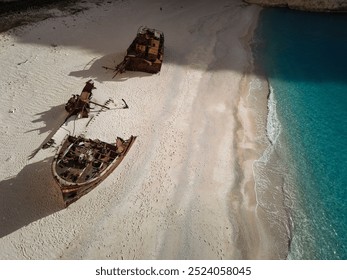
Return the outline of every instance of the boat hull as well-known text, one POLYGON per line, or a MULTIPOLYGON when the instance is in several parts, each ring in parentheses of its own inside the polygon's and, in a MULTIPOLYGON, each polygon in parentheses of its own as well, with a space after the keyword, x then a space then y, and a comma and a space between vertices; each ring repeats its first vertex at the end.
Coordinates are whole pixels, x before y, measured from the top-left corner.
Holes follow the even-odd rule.
POLYGON ((137 137, 132 136, 127 140, 123 140, 118 137, 115 145, 97 140, 93 140, 67 135, 64 139, 59 149, 52 162, 52 171, 54 179, 58 184, 66 207, 75 201, 92 190, 111 173, 112 173, 125 157, 137 137))

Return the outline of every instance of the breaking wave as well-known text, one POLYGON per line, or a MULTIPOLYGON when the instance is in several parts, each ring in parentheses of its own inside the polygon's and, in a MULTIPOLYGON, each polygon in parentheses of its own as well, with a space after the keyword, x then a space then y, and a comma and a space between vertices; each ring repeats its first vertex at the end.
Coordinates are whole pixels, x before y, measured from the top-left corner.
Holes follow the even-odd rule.
POLYGON ((259 159, 254 162, 253 166, 253 170, 258 211, 262 212, 262 217, 266 219, 267 223, 271 225, 272 230, 271 234, 275 235, 282 244, 282 248, 289 248, 292 231, 292 220, 290 214, 291 197, 286 191, 287 180, 286 175, 287 168, 281 157, 281 143, 280 138, 282 127, 278 117, 274 90, 269 83, 269 92, 267 98, 267 111, 265 127, 266 138, 268 139, 268 145, 259 159))
POLYGON ((269 85, 268 107, 267 126, 266 128, 267 132, 267 136, 271 144, 274 145, 276 142, 281 132, 281 125, 278 119, 276 109, 276 102, 274 98, 274 94, 273 89, 271 85, 269 85))

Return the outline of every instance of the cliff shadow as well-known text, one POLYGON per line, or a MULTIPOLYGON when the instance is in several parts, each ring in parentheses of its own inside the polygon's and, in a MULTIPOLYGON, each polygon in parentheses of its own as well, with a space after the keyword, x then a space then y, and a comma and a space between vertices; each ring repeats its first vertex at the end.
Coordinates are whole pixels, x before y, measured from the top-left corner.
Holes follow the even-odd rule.
POLYGON ((93 78, 98 81, 121 81, 136 77, 142 77, 142 73, 129 71, 113 78, 113 71, 107 71, 101 66, 113 67, 123 60, 125 52, 135 37, 139 26, 146 26, 163 31, 165 35, 165 42, 164 63, 172 64, 197 69, 202 68, 209 71, 224 70, 243 71, 232 60, 226 58, 235 45, 224 39, 235 37, 233 28, 226 28, 224 21, 233 20, 233 11, 244 9, 242 3, 227 4, 224 0, 215 2, 212 6, 219 8, 210 12, 210 4, 197 4, 193 1, 149 2, 145 5, 105 1, 93 12, 72 14, 64 18, 56 18, 52 21, 43 21, 38 33, 33 36, 21 36, 21 32, 13 31, 13 35, 18 37, 18 42, 22 44, 34 44, 48 46, 56 45, 62 48, 67 47, 90 51, 104 56, 95 58, 86 64, 85 68, 71 71, 69 75, 74 77, 93 78), (217 50, 210 46, 215 40, 215 34, 219 34, 217 40, 224 37, 222 44, 230 44, 225 48, 221 48, 217 50), (215 52, 224 57, 223 64, 215 63, 212 68, 208 66, 215 52), (171 50, 169 58, 167 48, 171 50), (98 16, 99 12, 102 17, 98 16))
MULTIPOLYGON (((249 16, 248 11, 257 10, 255 6, 237 2, 215 1, 213 5, 207 2, 201 3, 197 1, 148 1, 145 6, 126 1, 118 2, 106 1, 102 4, 96 6, 87 13, 74 13, 68 16, 42 22, 34 36, 25 36, 13 29, 12 36, 17 36, 18 43, 50 46, 54 45, 85 50, 104 55, 88 63, 85 69, 79 69, 70 73, 73 77, 94 78, 99 81, 121 81, 141 75, 137 72, 127 72, 113 79, 113 71, 106 71, 102 66, 112 67, 122 61, 125 52, 134 38, 139 27, 144 25, 161 30, 165 35, 164 65, 169 64, 212 72, 221 71, 229 71, 244 73, 245 69, 243 60, 247 55, 244 48, 248 46, 248 36, 253 34, 242 34, 237 30, 245 24, 252 24, 252 20, 242 21, 249 16)), ((279 61, 288 54, 288 59, 292 64, 284 75, 278 78, 285 81, 307 81, 315 83, 328 82, 335 82, 346 83, 346 58, 345 53, 347 33, 346 25, 347 21, 345 14, 315 13, 309 13, 284 9, 276 11, 276 15, 268 16, 272 9, 264 9, 260 14, 254 34, 260 34, 265 45, 265 51, 270 54, 270 60, 279 61), (305 75, 300 71, 310 72, 312 68, 321 67, 322 63, 334 71, 324 71, 324 76, 305 75), (291 42, 296 42, 293 50, 287 53, 291 42), (262 34, 261 29, 266 30, 266 34, 262 34), (333 59, 327 54, 335 54, 333 59)), ((258 51, 253 51, 256 56, 258 51)), ((257 15, 256 11, 253 16, 257 15)))
POLYGON ((0 182, 0 211, 1 215, 0 224, 0 238, 5 236, 29 224, 52 214, 65 208, 63 200, 51 174, 51 164, 52 158, 49 158, 42 161, 30 164, 26 166, 14 177, 6 179, 0 182))

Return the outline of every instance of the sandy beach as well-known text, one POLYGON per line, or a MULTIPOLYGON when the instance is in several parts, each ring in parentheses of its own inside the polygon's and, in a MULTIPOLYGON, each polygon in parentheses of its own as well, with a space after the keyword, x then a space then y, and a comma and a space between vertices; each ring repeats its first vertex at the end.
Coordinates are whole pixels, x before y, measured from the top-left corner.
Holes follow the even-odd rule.
POLYGON ((2 91, 0 150, 0 259, 281 259, 287 256, 287 242, 276 228, 269 225, 269 218, 258 206, 254 180, 254 164, 262 155, 268 144, 265 134, 268 89, 266 81, 252 74, 252 57, 249 44, 261 8, 237 0, 197 1, 139 1, 127 0, 78 4, 87 9, 82 12, 68 15, 57 10, 50 11, 55 17, 0 33, 0 56, 1 66, 0 87, 2 91), (117 136, 127 138, 131 135, 137 136, 135 143, 119 167, 94 190, 66 208, 51 173, 51 164, 57 146, 37 151, 42 144, 53 137, 57 144, 68 133, 78 135, 82 133, 92 139, 114 142, 117 136), (141 25, 163 31, 165 35, 165 53, 161 72, 155 75, 137 72, 127 72, 113 78, 113 73, 101 67, 112 67, 123 59, 124 53, 141 25), (102 104, 111 99, 111 110, 93 109, 91 115, 95 118, 86 126, 88 119, 69 121, 61 126, 67 114, 63 107, 72 94, 79 94, 88 79, 95 80, 94 100, 102 104), (122 110, 123 98, 130 108, 122 110), (258 95, 250 94, 253 89, 258 95))

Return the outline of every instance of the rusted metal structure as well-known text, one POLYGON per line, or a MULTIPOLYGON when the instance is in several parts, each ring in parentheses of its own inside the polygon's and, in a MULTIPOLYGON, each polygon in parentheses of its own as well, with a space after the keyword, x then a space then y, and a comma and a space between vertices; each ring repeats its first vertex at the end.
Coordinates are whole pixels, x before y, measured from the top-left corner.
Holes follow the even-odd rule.
POLYGON ((110 69, 115 71, 115 77, 118 73, 122 73, 126 71, 140 71, 150 73, 158 73, 161 69, 162 64, 163 60, 164 50, 164 36, 163 32, 145 27, 140 27, 135 38, 127 50, 126 55, 123 61, 114 68, 104 67, 106 69, 110 69))
POLYGON ((91 80, 87 81, 87 82, 80 95, 72 95, 72 96, 68 101, 65 106, 65 110, 69 113, 65 120, 65 121, 72 116, 75 115, 85 118, 89 116, 88 115, 90 111, 90 104, 94 104, 101 107, 108 109, 110 109, 106 106, 102 105, 95 102, 91 101, 92 95, 92 90, 97 88, 94 87, 94 82, 91 80))
POLYGON ((113 171, 121 162, 131 147, 136 138, 135 136, 131 136, 127 141, 117 137, 115 144, 111 144, 97 140, 87 139, 81 136, 75 137, 68 134, 64 139, 57 152, 52 163, 52 169, 53 175, 60 188, 65 205, 68 206, 93 189, 113 171))

